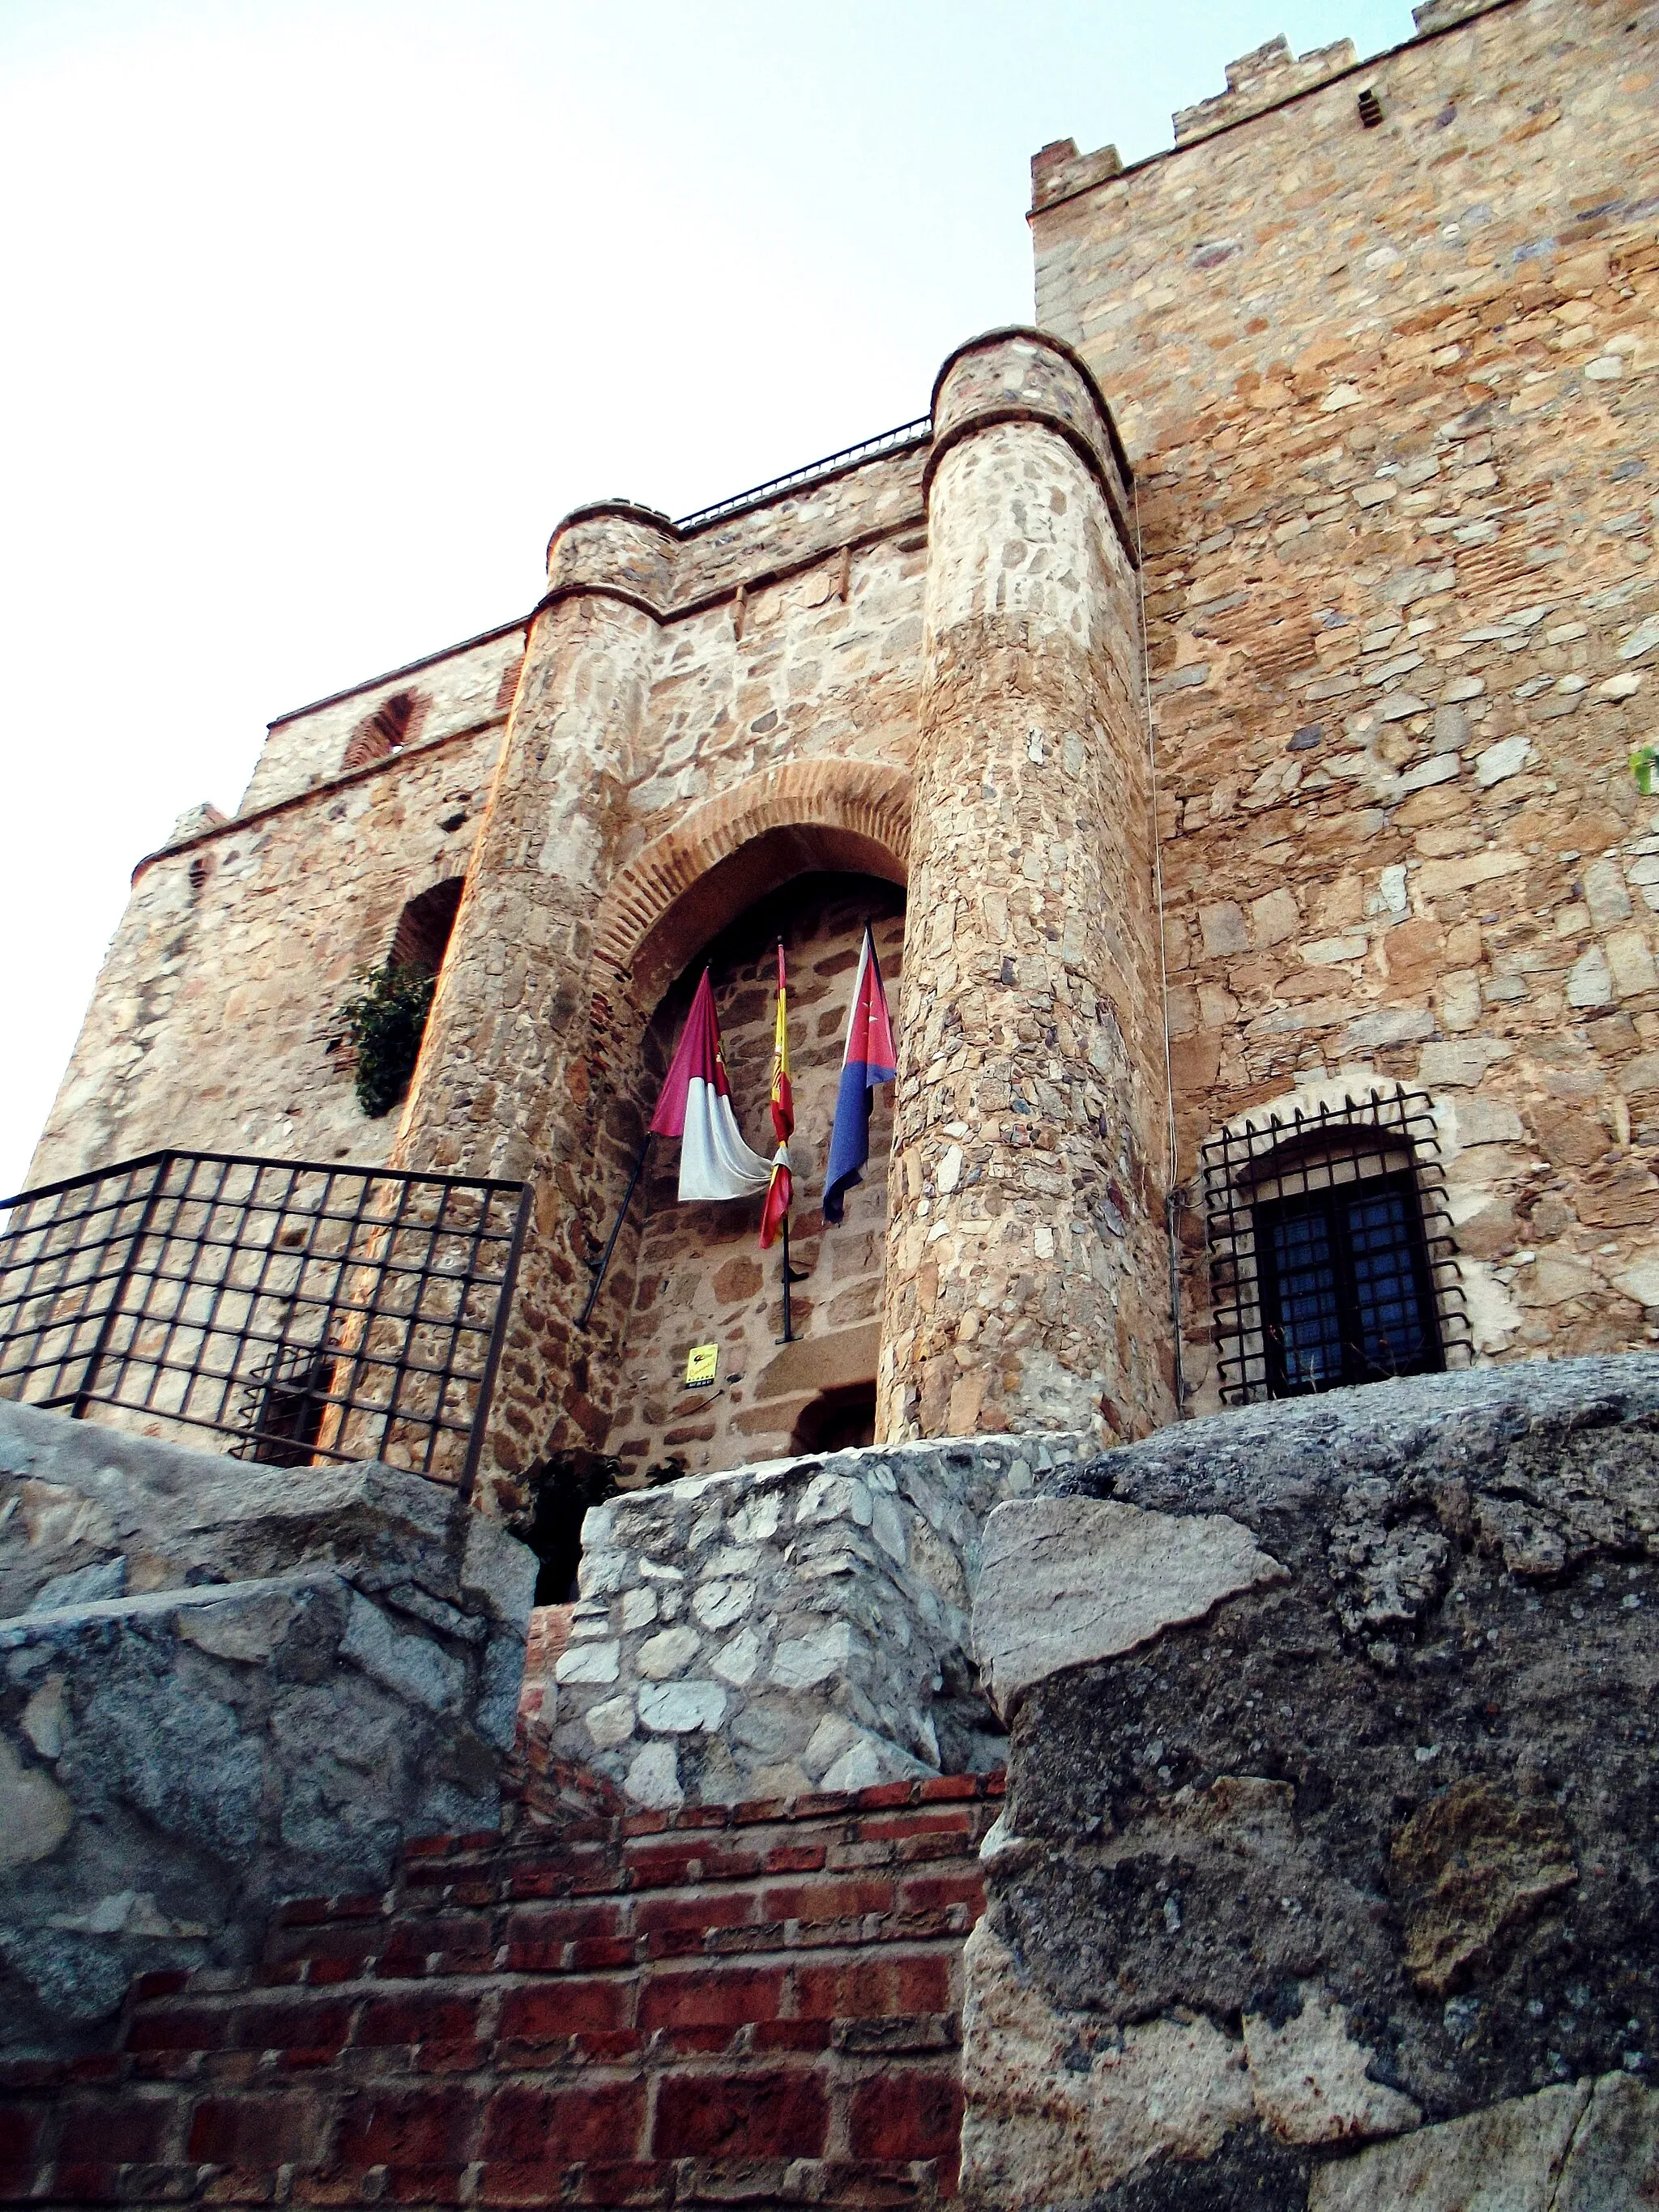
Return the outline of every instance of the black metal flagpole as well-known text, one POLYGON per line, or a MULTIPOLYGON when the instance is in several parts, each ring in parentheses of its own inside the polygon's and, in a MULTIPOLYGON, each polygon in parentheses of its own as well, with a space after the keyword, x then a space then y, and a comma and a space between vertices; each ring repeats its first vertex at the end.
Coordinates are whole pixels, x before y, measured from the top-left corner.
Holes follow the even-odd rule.
POLYGON ((595 1307, 625 1218, 645 1167, 652 1137, 648 1131, 600 1257, 594 1265, 594 1278, 577 1324, 580 1330, 586 1331, 595 1307))
POLYGON ((795 1271, 791 1267, 789 1244, 789 1218, 787 1210, 783 1217, 781 1244, 783 1335, 777 1341, 786 1345, 795 1340, 792 1323, 791 1285, 805 1279, 808 1271, 795 1271))

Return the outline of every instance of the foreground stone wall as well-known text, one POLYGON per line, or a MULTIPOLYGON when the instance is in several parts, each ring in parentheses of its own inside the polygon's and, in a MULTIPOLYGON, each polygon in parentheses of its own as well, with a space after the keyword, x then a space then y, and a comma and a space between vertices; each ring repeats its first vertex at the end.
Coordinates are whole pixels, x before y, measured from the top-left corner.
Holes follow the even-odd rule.
MULTIPOLYGON (((1079 348, 1108 396, 1137 469, 1161 790, 1170 1022, 1184 1184, 1202 1137, 1237 1114, 1322 1080, 1416 1082, 1507 1132, 1469 1167, 1460 1234, 1485 1357, 1609 1350, 1647 1341, 1659 1300, 1659 1059, 1655 902, 1659 819, 1634 788, 1626 757, 1652 737, 1659 622, 1651 474, 1659 381, 1659 163, 1650 120, 1659 33, 1650 13, 1609 1, 1522 0, 1504 7, 1419 11, 1438 31, 1344 76, 1338 49, 1296 64, 1281 46, 1234 65, 1225 100, 1188 119, 1190 142, 1128 169, 1061 143, 1035 164, 1038 319, 1079 348), (1356 96, 1371 88, 1382 122, 1364 128, 1356 96)), ((1194 1404, 1215 1404, 1200 1221, 1189 1217, 1186 1298, 1194 1404)))
POLYGON ((431 1482, 370 1462, 343 1469, 260 1470, 8 1404, 0 1406, 0 2044, 33 2051, 98 2045, 137 1972, 240 1966, 256 1953, 270 1910, 294 1894, 384 1884, 408 1838, 492 1826, 499 1817, 501 1769, 512 1747, 535 1563, 530 1553, 431 1482))
POLYGON ((1276 2207, 1638 2204, 1659 2185, 1658 1995, 1650 1893, 1656 1656, 1650 1619, 1659 1544, 1659 1358, 1641 1356, 1422 1379, 1198 1421, 1103 1458, 991 1516, 975 1615, 975 1650, 1011 1729, 1006 1816, 988 1844, 989 1913, 969 1948, 964 2193, 984 2206, 1195 2207, 1271 2201, 1276 2207))
POLYGON ((580 1595, 537 1722, 556 1756, 621 1783, 631 1800, 659 1808, 860 1788, 903 1778, 988 1771, 1001 1761, 1001 1735, 985 1705, 969 1650, 969 1613, 986 1515, 1088 1450, 1086 1436, 982 1438, 847 1452, 674 1482, 595 1509, 584 1522, 580 1595))

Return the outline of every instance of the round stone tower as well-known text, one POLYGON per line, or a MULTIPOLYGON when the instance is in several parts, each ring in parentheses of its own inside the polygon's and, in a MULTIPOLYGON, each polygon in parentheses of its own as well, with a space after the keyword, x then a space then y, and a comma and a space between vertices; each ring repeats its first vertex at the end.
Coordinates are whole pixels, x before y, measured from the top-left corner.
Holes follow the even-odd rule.
POLYGON ((495 1391, 480 1484, 512 1492, 514 1479, 549 1442, 580 1446, 602 1441, 607 1416, 592 1402, 588 1343, 574 1328, 590 1280, 585 1226, 613 1203, 594 1121, 587 1057, 591 1012, 584 994, 596 905, 612 875, 672 570, 676 537, 667 519, 621 501, 579 508, 558 526, 549 546, 549 591, 532 619, 512 713, 395 1156, 395 1165, 531 1180, 535 1207, 495 1391))
POLYGON ((1173 1417, 1164 1206, 1165 1082, 1138 586, 1127 514, 1126 466, 1103 402, 1071 349, 1037 332, 1015 329, 976 338, 948 359, 935 386, 929 471, 926 635, 878 1390, 878 1439, 1101 1425, 1108 1439, 1143 1431, 1173 1417))

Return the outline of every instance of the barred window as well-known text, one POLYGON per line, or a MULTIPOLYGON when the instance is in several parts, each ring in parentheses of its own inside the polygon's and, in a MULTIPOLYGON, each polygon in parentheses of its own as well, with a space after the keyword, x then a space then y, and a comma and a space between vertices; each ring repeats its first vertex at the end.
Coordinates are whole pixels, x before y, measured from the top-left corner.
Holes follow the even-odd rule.
POLYGON ((1397 1086, 1393 1095, 1378 1091, 1226 1129, 1206 1142, 1201 1158, 1221 1395, 1230 1404, 1302 1395, 1466 1364, 1472 1353, 1445 1205, 1430 1099, 1397 1086))

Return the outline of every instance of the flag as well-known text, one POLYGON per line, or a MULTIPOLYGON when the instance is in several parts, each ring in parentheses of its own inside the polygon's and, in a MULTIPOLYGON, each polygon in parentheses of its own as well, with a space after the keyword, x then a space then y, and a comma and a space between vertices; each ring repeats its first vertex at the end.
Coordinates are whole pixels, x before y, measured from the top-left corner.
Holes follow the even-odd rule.
POLYGON ((767 1187, 772 1170, 741 1139, 732 1105, 709 973, 705 968, 650 1127, 651 1133, 682 1138, 678 1196, 681 1200, 726 1200, 751 1195, 767 1187))
POLYGON ((870 927, 866 926, 855 982, 830 1149, 823 1212, 826 1222, 842 1222, 845 1190, 859 1182, 868 1156, 872 1088, 896 1079, 896 1060, 889 1012, 870 927))
POLYGON ((785 1145, 793 1133, 794 1120, 788 1053, 787 1016, 787 989, 783 948, 781 939, 777 949, 777 995, 775 1029, 775 1054, 770 1096, 770 1112, 777 1140, 785 1145))
POLYGON ((775 1049, 769 1109, 777 1142, 760 1229, 759 1243, 763 1249, 770 1248, 785 1223, 793 1198, 793 1182, 787 1142, 793 1127, 793 1105, 789 1067, 787 1010, 787 993, 783 948, 781 939, 777 949, 777 993, 775 1031, 775 1049))

